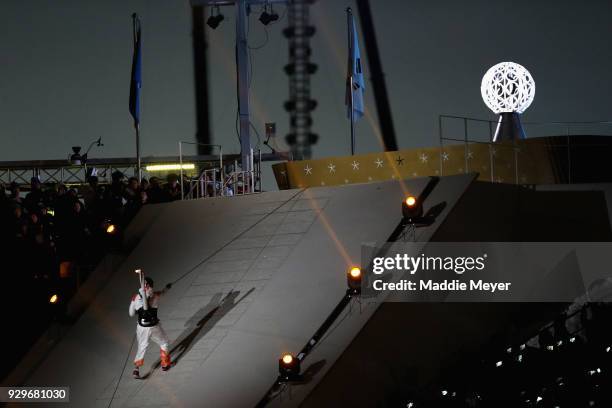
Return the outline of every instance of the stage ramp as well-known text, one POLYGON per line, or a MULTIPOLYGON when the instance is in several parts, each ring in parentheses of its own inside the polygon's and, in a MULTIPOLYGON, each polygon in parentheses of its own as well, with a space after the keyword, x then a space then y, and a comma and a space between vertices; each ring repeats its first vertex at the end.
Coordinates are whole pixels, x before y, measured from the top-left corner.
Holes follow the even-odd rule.
MULTIPOLYGON (((418 194, 430 179, 421 179, 279 191, 239 197, 174 202, 160 206, 140 241, 102 289, 98 291, 85 312, 25 383, 34 386, 70 386, 71 407, 104 407, 111 406, 243 407, 256 406, 278 375, 278 359, 282 352, 297 353, 325 319, 346 290, 346 271, 351 266, 360 264, 361 244, 385 241, 401 219, 401 202, 407 193, 418 194), (133 380, 131 376, 136 321, 127 315, 130 299, 137 289, 136 267, 154 279, 158 290, 171 281, 174 286, 161 301, 159 314, 164 328, 171 340, 176 365, 167 373, 153 367, 158 359, 158 348, 152 345, 146 355, 143 373, 151 372, 146 380, 133 380)), ((353 305, 324 340, 303 363, 302 368, 307 375, 304 384, 292 386, 291 394, 277 395, 269 405, 300 405, 364 326, 378 306, 373 304, 353 305)), ((427 201, 433 204, 445 202, 446 206, 433 225, 418 230, 417 240, 428 241, 474 180, 475 174, 442 177, 427 201)))

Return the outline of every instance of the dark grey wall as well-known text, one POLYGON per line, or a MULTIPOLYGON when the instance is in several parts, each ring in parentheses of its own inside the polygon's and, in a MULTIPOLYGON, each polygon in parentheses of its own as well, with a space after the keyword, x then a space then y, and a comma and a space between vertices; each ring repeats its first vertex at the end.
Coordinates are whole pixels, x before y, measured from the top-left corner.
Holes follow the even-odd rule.
MULTIPOLYGON (((0 160, 63 158, 74 143, 84 145, 101 135, 106 143, 99 156, 133 155, 133 133, 127 107, 131 50, 131 12, 140 12, 143 23, 144 67, 142 129, 144 155, 175 153, 177 140, 194 140, 195 124, 189 5, 188 1, 136 0, 81 1, 59 0, 54 2, 5 0, 0 5, 0 160)), ((612 118, 611 90, 612 54, 610 50, 612 3, 601 0, 580 1, 518 0, 511 2, 478 0, 429 2, 424 0, 403 1, 375 0, 372 5, 400 148, 437 145, 437 114, 444 113, 494 118, 481 101, 479 89, 481 76, 492 65, 503 60, 517 61, 529 69, 536 80, 536 98, 523 120, 598 120, 612 118)), ((348 153, 348 127, 344 105, 344 83, 346 52, 345 8, 351 1, 318 0, 312 8, 312 18, 318 30, 313 40, 313 59, 320 67, 313 79, 313 94, 320 103, 314 114, 314 129, 322 137, 314 149, 315 157, 348 153)), ((225 8, 226 19, 216 31, 208 30, 210 47, 211 128, 214 139, 230 152, 238 149, 235 127, 234 19, 232 10, 225 8)), ((268 42, 263 48, 252 51, 253 69, 252 87, 253 123, 261 132, 265 121, 276 121, 279 137, 288 131, 288 117, 281 106, 288 94, 286 76, 281 70, 287 59, 287 44, 281 33, 287 19, 268 27, 268 42)), ((371 115, 357 125, 357 152, 378 150, 372 87, 367 83, 366 103, 371 115)), ((251 46, 264 44, 266 35, 256 12, 251 17, 251 46)), ((276 9, 282 16, 283 6, 276 9)))

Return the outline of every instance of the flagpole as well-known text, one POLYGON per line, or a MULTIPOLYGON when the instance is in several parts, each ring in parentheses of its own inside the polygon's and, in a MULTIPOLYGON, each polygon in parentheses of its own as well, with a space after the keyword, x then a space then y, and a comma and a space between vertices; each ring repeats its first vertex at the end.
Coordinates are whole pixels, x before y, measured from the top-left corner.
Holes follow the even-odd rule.
MULTIPOLYGON (((350 126, 351 148, 351 155, 353 156, 355 152, 355 145, 354 122, 354 94, 353 90, 354 86, 353 81, 353 64, 350 64, 349 86, 350 96, 350 119, 351 123, 350 126)), ((350 7, 346 8, 347 14, 347 21, 348 41, 348 45, 349 61, 351 61, 352 57, 351 53, 352 41, 351 19, 352 11, 350 7)))
POLYGON ((351 75, 350 78, 350 89, 351 93, 350 102, 351 115, 350 113, 351 127, 350 131, 351 133, 351 155, 354 155, 355 151, 355 140, 354 127, 354 123, 353 92, 353 75, 351 75))
MULTIPOLYGON (((142 179, 141 161, 140 148, 140 129, 139 120, 135 122, 136 149, 136 154, 137 168, 134 173, 140 183, 142 179)), ((133 39, 134 47, 136 47, 138 38, 137 39, 137 34, 138 26, 140 23, 137 13, 132 13, 133 23, 133 39)))
POLYGON ((140 128, 139 124, 135 124, 136 144, 136 151, 137 165, 137 169, 135 172, 135 177, 136 175, 140 183, 142 180, 141 156, 140 154, 140 128))

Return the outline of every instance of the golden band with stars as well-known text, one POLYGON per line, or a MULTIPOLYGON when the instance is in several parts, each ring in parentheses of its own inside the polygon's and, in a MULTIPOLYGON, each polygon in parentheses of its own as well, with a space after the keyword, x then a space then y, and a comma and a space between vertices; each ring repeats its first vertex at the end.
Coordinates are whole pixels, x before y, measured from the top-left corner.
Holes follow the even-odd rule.
POLYGON ((515 142, 454 144, 441 147, 421 148, 310 160, 284 162, 273 165, 273 170, 280 189, 326 186, 431 176, 471 173, 479 173, 478 180, 518 184, 544 184, 557 182, 553 165, 551 147, 546 138, 535 138, 515 142))

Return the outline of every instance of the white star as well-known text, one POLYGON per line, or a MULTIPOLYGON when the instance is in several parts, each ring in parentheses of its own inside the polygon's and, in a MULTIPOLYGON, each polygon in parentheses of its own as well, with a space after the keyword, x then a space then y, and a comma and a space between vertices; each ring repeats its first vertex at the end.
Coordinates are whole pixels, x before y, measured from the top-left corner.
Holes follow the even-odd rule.
POLYGON ((413 172, 413 177, 416 177, 418 175, 417 172, 413 172))
POLYGON ((449 154, 447 152, 443 152, 441 156, 442 156, 443 161, 448 161, 449 159, 449 154))
POLYGON ((468 151, 467 156, 468 159, 473 159, 474 155, 472 151, 468 151))
POLYGON ((419 158, 422 163, 427 163, 428 159, 428 157, 425 153, 421 153, 421 156, 420 154, 419 158))
POLYGON ((311 175, 312 173, 312 168, 308 165, 306 165, 306 167, 304 169, 306 175, 311 175))
POLYGON ((327 166, 328 168, 330 173, 335 173, 336 171, 336 166, 332 163, 331 163, 327 166))
POLYGON ((368 181, 372 181, 372 177, 370 175, 368 178, 368 181))
POLYGON ((350 181, 347 179, 345 179, 344 182, 347 183, 350 181))
POLYGON ((393 179, 395 179, 395 174, 392 174, 391 177, 393 179))
POLYGON ((359 164, 360 166, 359 162, 353 161, 351 164, 352 167, 354 171, 357 170, 359 170, 359 164))
POLYGON ((495 148, 491 148, 491 154, 494 156, 496 156, 496 150, 495 148))
POLYGON ((286 175, 286 171, 282 170, 284 171, 279 172, 281 173, 281 175, 285 176, 286 175))
POLYGON ((377 168, 379 168, 383 167, 383 163, 384 163, 380 158, 376 158, 378 159, 373 163, 375 163, 377 168))
POLYGON ((323 180, 321 183, 321 186, 325 186, 325 182, 323 180))

